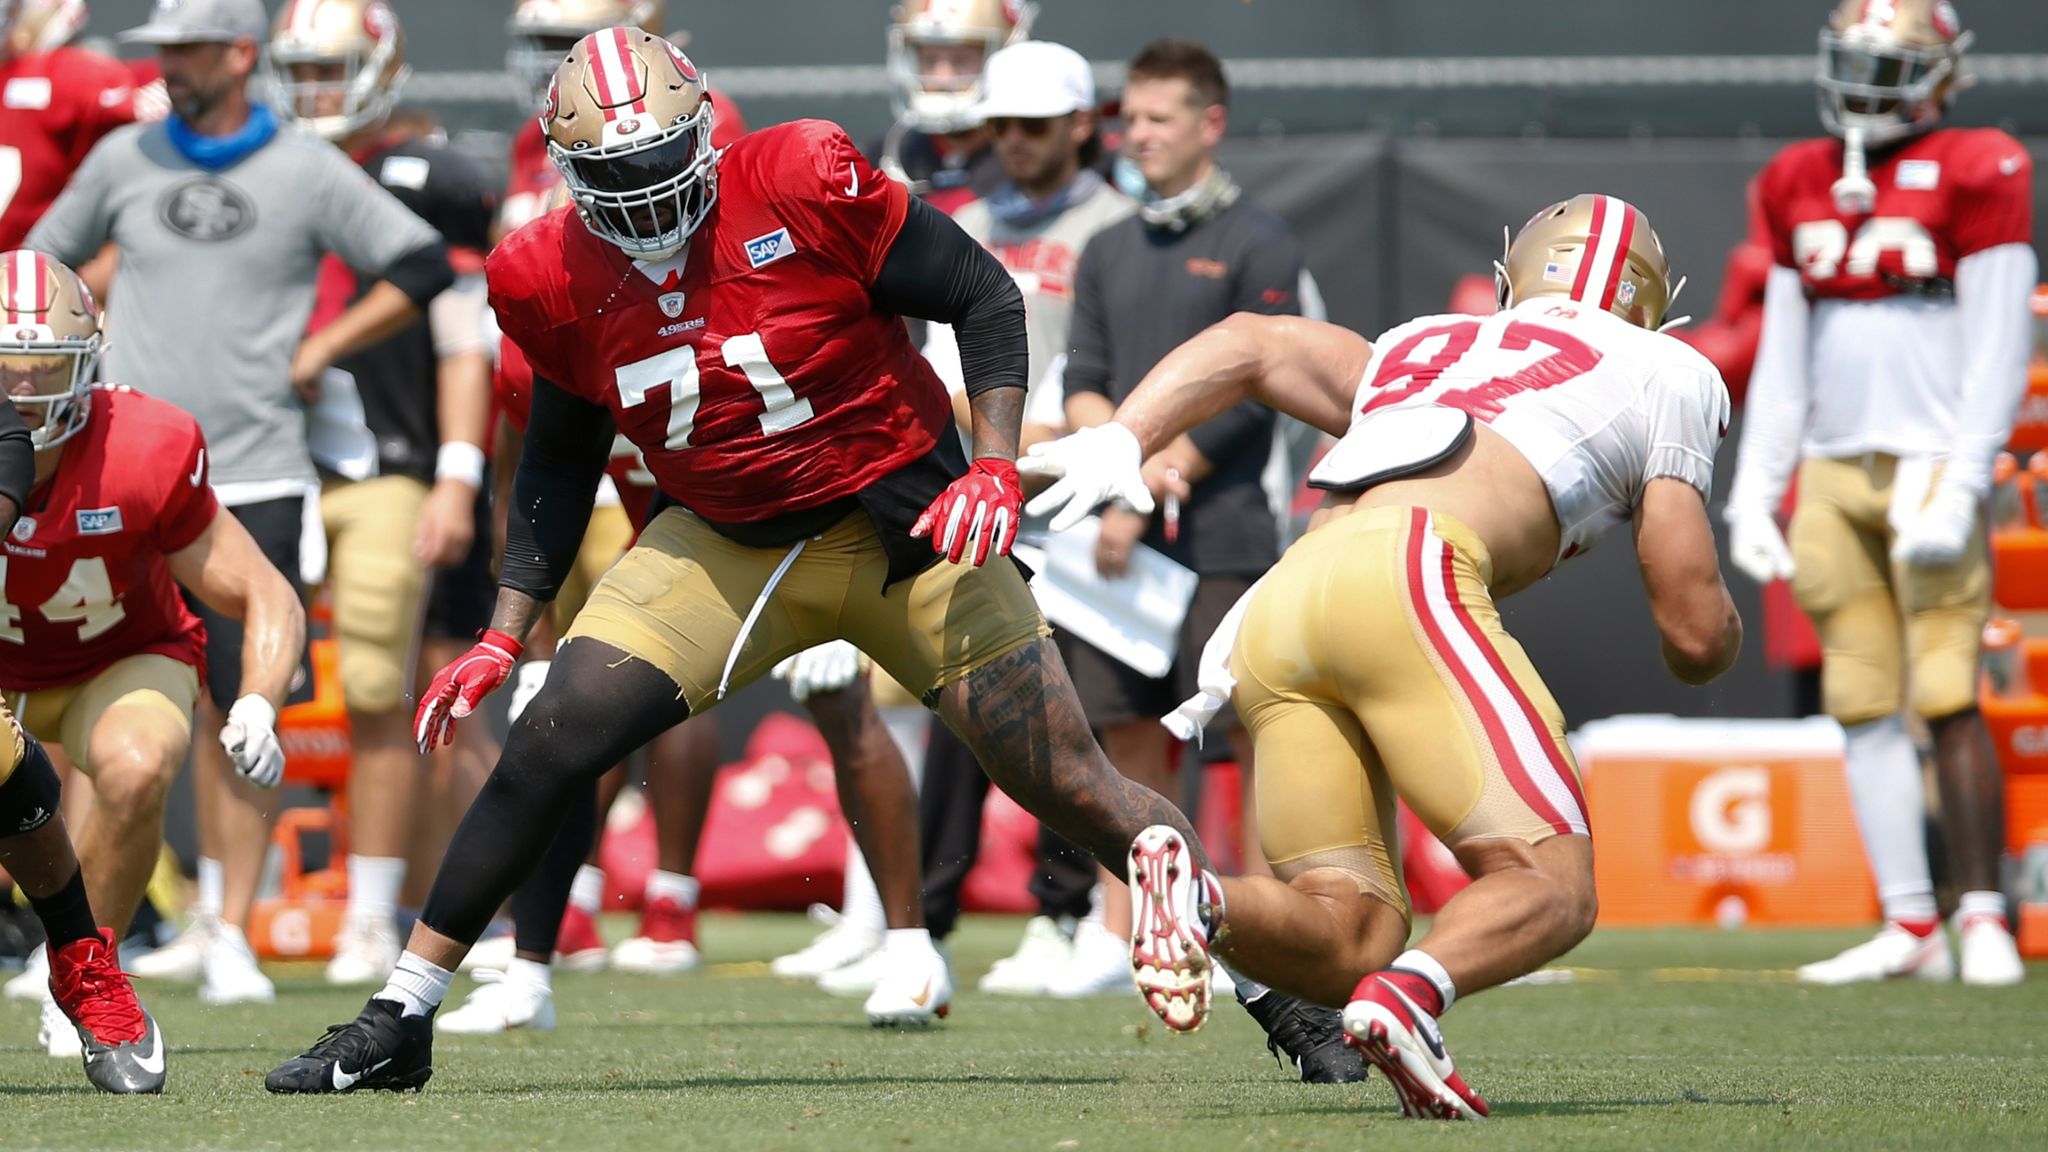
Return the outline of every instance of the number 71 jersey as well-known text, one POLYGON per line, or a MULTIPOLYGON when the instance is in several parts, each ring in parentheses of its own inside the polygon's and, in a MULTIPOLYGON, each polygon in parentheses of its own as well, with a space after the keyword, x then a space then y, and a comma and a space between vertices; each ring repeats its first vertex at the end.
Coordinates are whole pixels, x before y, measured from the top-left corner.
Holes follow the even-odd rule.
POLYGON ((200 428, 189 414, 161 399, 101 385, 90 392, 90 413, 83 427, 63 445, 58 470, 35 488, 0 557, 0 691, 33 692, 82 683, 121 659, 144 654, 162 654, 204 671, 204 629, 180 595, 166 558, 197 540, 218 513, 200 428))
POLYGON ((1560 562, 1589 549, 1603 532, 1627 522, 1650 479, 1673 477, 1710 496, 1715 455, 1728 427, 1731 404, 1727 390, 1712 362, 1673 337, 1642 329, 1612 314, 1562 298, 1538 297, 1489 317, 1439 315, 1414 320, 1380 336, 1355 398, 1351 428, 1325 461, 1346 453, 1385 456, 1390 449, 1426 456, 1424 446, 1409 442, 1417 431, 1440 428, 1441 420, 1415 421, 1406 415, 1416 409, 1460 409, 1507 440, 1543 478, 1560 527, 1560 562))
POLYGON ((486 263, 491 302, 503 330, 545 379, 585 400, 609 407, 621 432, 639 447, 661 490, 716 523, 752 523, 845 498, 932 451, 951 422, 947 390, 909 340, 902 318, 875 310, 868 293, 908 211, 908 192, 873 169, 836 124, 800 121, 753 132, 726 148, 717 163, 718 201, 679 257, 663 263, 638 263, 588 232, 572 208, 559 209, 522 227, 499 246, 486 263))

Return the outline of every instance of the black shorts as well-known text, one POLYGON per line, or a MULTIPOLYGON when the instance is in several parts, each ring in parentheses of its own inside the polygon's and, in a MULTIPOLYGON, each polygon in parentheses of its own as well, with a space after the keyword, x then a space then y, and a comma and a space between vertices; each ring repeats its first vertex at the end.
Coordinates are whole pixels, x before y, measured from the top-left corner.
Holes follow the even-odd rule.
MULTIPOLYGON (((306 499, 297 496, 226 508, 249 533, 262 553, 286 578, 304 602, 306 597, 300 574, 301 545, 306 499)), ((242 655, 244 631, 241 622, 217 614, 189 591, 183 592, 186 602, 206 627, 207 691, 217 707, 225 712, 241 694, 242 655)), ((310 660, 303 646, 299 654, 300 666, 286 704, 302 703, 313 699, 314 689, 310 660)))
MULTIPOLYGON (((1201 576, 1180 630, 1178 653, 1174 664, 1165 677, 1151 678, 1070 634, 1060 633, 1059 644, 1089 724, 1098 730, 1142 721, 1155 722, 1197 691, 1200 652, 1232 606, 1257 578, 1249 575, 1201 576)), ((1240 726, 1234 708, 1226 706, 1209 727, 1211 733, 1221 733, 1240 726)))
POLYGON ((436 571, 431 575, 424 629, 426 637, 472 641, 489 626, 495 607, 498 582, 494 566, 498 554, 490 499, 481 497, 475 501, 475 532, 472 547, 462 561, 450 568, 436 571))

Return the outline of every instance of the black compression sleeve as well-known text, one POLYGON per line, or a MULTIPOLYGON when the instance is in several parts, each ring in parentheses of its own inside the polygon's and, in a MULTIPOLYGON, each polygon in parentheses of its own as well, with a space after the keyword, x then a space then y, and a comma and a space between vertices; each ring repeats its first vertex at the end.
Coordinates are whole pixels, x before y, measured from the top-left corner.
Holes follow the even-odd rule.
POLYGON ((920 200, 912 199, 905 220, 870 291, 870 299, 883 311, 954 326, 968 395, 972 396, 993 388, 1027 386, 1029 363, 1023 300, 1013 278, 994 256, 965 233, 952 219, 920 200))
POLYGON ((393 262, 380 278, 403 291, 418 308, 425 309, 431 301, 454 282, 455 277, 445 243, 437 239, 431 243, 407 253, 393 262))
POLYGON ((532 402, 522 453, 514 480, 499 584, 547 602, 552 601, 574 563, 588 523, 598 485, 611 452, 615 431, 609 410, 572 395, 537 375, 533 381, 532 402))
POLYGON ((13 522, 25 505, 30 491, 34 485, 35 453, 31 437, 13 403, 0 403, 0 496, 11 502, 13 507, 0 506, 0 534, 10 530, 13 522))

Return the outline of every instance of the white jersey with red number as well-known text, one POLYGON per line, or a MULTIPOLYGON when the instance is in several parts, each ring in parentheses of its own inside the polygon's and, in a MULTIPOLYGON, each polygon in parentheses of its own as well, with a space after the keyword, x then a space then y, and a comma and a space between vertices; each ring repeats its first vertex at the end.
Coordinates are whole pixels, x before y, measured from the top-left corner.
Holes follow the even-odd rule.
POLYGON ((1842 174, 1843 144, 1832 137, 1805 141, 1786 147, 1757 178, 1754 232, 1768 239, 1776 265, 1797 271, 1812 307, 1806 361, 1811 382, 1805 453, 1840 458, 1874 451, 1910 455, 1945 453, 1954 440, 1967 357, 1958 321, 1954 286, 1958 264, 1989 249, 2032 242, 2031 162, 2019 142, 1998 130, 1954 128, 1927 133, 1870 157, 1869 177, 1877 192, 1872 213, 1843 213, 1830 191, 1842 174))
POLYGON ((1628 521, 1649 480, 1674 477, 1710 495, 1715 453, 1727 429, 1731 405, 1727 389, 1711 362, 1673 337, 1642 329, 1613 315, 1558 298, 1536 298, 1493 316, 1441 315, 1413 320, 1379 337, 1354 403, 1351 429, 1330 457, 1353 445, 1384 444, 1388 427, 1418 408, 1457 409, 1492 428, 1527 458, 1545 482, 1561 529, 1559 561, 1585 551, 1606 531, 1628 521))
POLYGON ((127 67, 103 55, 70 46, 0 62, 0 251, 19 248, 30 229, 54 201, 93 146, 112 130, 138 118, 135 81, 127 67))

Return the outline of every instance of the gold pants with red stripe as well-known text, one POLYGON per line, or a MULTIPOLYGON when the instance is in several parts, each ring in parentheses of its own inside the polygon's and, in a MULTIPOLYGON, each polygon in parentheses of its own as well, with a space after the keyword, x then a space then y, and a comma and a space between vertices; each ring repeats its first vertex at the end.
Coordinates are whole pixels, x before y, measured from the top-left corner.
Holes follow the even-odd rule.
POLYGON ((1516 641, 1505 633, 1489 592, 1491 560, 1478 538, 1462 524, 1424 508, 1361 508, 1311 533, 1288 550, 1249 605, 1233 656, 1237 707, 1256 744, 1258 822, 1265 854, 1282 880, 1322 867, 1348 872, 1365 891, 1409 914, 1394 835, 1397 796, 1448 846, 1494 837, 1538 842, 1558 834, 1587 834, 1586 808, 1559 709, 1516 641))

